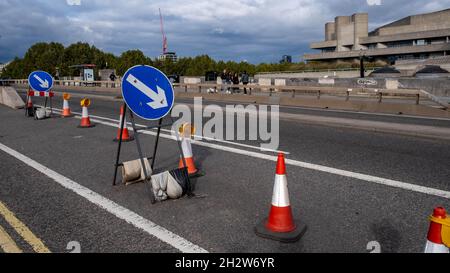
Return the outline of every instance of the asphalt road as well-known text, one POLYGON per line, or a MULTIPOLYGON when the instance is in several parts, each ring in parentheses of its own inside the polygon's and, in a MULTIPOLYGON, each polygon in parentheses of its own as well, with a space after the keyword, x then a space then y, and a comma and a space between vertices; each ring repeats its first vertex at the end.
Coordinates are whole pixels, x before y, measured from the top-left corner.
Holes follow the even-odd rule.
MULTIPOLYGON (((253 147, 206 140, 193 146, 196 164, 207 174, 195 180, 195 192, 205 198, 186 198, 151 205, 144 184, 111 187, 117 143, 112 142, 118 130, 108 125, 107 118, 117 120, 120 102, 95 100, 89 110, 93 120, 100 120, 93 129, 77 129, 80 120, 76 118, 65 119, 55 118, 39 121, 24 117, 23 112, 0 106, 0 143, 38 162, 48 168, 210 252, 368 252, 366 246, 370 241, 380 242, 382 252, 422 252, 425 244, 429 215, 434 207, 441 205, 450 210, 450 198, 430 194, 429 189, 438 189, 447 193, 450 189, 450 142, 330 127, 306 125, 293 121, 280 120, 280 150, 289 152, 287 170, 291 203, 295 217, 309 227, 305 235, 298 243, 285 244, 259 238, 252 231, 258 222, 267 216, 270 207, 275 169, 274 153, 261 151, 253 147), (361 175, 369 175, 379 181, 383 178, 400 182, 392 186, 383 185, 361 175), (425 193, 417 190, 417 186, 426 187, 425 193), (321 167, 336 168, 331 172, 321 167), (306 167, 305 163, 318 164, 306 167)), ((0 150, 0 201, 4 203, 54 252, 67 252, 67 242, 79 241, 83 252, 178 252, 177 248, 118 218, 103 208, 88 201, 83 197, 63 187, 47 176, 0 150)), ((175 168, 178 162, 178 151, 174 141, 162 137, 155 172, 175 168)), ((416 119, 369 115, 371 119, 378 119, 431 124, 445 127, 448 121, 416 119)), ((135 141, 123 145, 122 161, 138 158, 135 141)), ((146 154, 150 155, 154 136, 146 134, 141 137, 146 154)), ((238 143, 258 147, 260 142, 242 141, 238 143)), ((32 251, 19 238, 15 238, 25 251, 32 251)), ((78 105, 72 102, 72 111, 81 112, 78 105)), ((7 223, 0 218, 0 226, 8 227, 7 223)), ((63 104, 58 99, 54 102, 58 106, 63 104)), ((336 112, 332 115, 353 115, 336 112)), ((313 111, 319 115, 331 113, 313 111)), ((297 111, 312 111, 303 109, 293 109, 297 111)), ((149 124, 138 119, 139 124, 149 124)), ((15 234, 9 227, 8 234, 15 234)))

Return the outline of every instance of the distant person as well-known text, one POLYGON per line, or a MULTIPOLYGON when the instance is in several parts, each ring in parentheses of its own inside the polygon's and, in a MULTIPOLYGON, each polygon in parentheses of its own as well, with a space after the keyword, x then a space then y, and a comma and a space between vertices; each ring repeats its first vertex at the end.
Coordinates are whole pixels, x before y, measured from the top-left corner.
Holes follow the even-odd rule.
MULTIPOLYGON (((231 80, 232 80, 232 84, 235 85, 239 85, 239 77, 238 73, 234 73, 231 80)), ((233 93, 237 92, 239 89, 239 87, 233 87, 233 93)))
POLYGON ((249 74, 248 76, 247 71, 244 71, 241 77, 241 82, 243 83, 244 87, 244 94, 247 94, 247 90, 246 86, 248 85, 249 81, 249 74))
POLYGON ((110 79, 113 83, 112 82, 112 87, 115 88, 116 74, 115 76, 114 72, 112 72, 109 77, 110 77, 110 79))

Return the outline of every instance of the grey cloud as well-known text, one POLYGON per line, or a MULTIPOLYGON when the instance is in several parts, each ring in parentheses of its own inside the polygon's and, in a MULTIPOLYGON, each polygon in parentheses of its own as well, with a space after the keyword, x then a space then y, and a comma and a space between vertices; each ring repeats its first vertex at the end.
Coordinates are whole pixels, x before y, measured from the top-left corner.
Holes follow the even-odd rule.
POLYGON ((324 22, 333 20, 335 16, 352 14, 356 12, 369 12, 370 25, 371 29, 408 15, 442 9, 450 7, 450 0, 433 0, 429 1, 413 0, 383 0, 381 5, 369 6, 365 0, 333 0, 329 1, 309 0, 225 0, 130 0, 126 1, 100 0, 81 1, 81 5, 70 6, 63 0, 24 0, 20 1, 0 0, 0 63, 9 60, 16 56, 23 56, 27 48, 36 42, 43 41, 56 41, 66 45, 79 41, 89 42, 104 50, 117 54, 129 49, 140 49, 149 56, 154 57, 161 53, 161 41, 158 8, 162 8, 165 19, 165 27, 169 43, 169 49, 175 51, 182 56, 191 56, 201 54, 208 54, 217 59, 234 60, 238 61, 246 59, 252 62, 274 62, 279 60, 283 54, 293 55, 296 60, 304 52, 311 51, 307 48, 310 42, 323 39, 324 22))

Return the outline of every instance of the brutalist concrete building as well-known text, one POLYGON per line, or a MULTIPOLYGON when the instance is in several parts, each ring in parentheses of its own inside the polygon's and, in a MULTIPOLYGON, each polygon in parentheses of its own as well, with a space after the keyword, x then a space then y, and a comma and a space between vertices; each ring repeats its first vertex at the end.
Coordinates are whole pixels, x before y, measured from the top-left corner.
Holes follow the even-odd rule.
POLYGON ((336 17, 334 22, 325 23, 325 41, 312 43, 310 48, 322 51, 316 54, 304 54, 304 61, 350 62, 358 61, 361 56, 373 57, 374 60, 385 63, 392 63, 397 60, 418 59, 424 59, 442 56, 450 55, 450 9, 444 10, 425 14, 413 15, 380 27, 370 32, 368 26, 369 19, 367 13, 358 13, 351 16, 340 16, 336 17))

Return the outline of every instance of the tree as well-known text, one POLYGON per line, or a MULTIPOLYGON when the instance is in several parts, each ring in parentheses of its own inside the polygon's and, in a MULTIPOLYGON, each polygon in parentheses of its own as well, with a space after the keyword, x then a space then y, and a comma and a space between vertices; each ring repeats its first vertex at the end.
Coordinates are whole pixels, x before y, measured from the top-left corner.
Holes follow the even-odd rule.
POLYGON ((19 57, 15 57, 15 59, 9 64, 5 67, 2 73, 2 78, 20 79, 24 79, 28 76, 25 71, 24 67, 24 63, 23 60, 18 58, 19 57))
POLYGON ((119 75, 123 75, 130 68, 136 65, 152 65, 152 60, 144 55, 142 51, 138 50, 130 50, 121 54, 118 61, 117 68, 117 72, 119 75))

